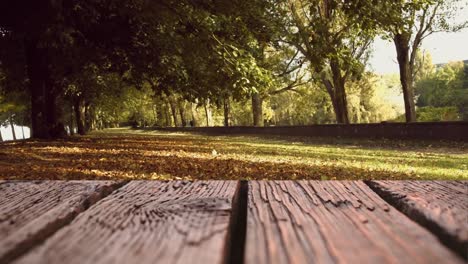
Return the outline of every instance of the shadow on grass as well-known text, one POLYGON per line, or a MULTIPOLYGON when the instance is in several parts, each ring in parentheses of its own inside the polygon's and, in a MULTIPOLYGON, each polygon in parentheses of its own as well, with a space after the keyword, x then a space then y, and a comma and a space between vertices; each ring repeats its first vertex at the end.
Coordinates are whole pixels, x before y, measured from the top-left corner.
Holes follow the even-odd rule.
MULTIPOLYGON (((406 170, 395 171, 391 159, 361 155, 363 167, 354 166, 359 155, 340 155, 340 148, 336 146, 332 153, 312 153, 307 157, 300 151, 279 150, 274 153, 274 148, 258 146, 247 146, 251 141, 235 141, 210 139, 185 136, 180 137, 118 134, 119 135, 104 135, 85 137, 73 137, 69 139, 57 141, 31 141, 3 144, 0 150, 0 179, 166 179, 215 179, 219 180, 232 179, 422 179, 448 179, 445 175, 435 173, 431 174, 421 169, 422 175, 418 171, 406 170), (212 149, 217 149, 220 154, 212 155, 212 149), (387 166, 380 167, 380 163, 387 166)), ((423 162, 415 160, 415 168, 434 165, 430 162, 423 162)), ((436 169, 443 170, 445 163, 436 169)), ((450 179, 460 178, 453 174, 450 179)), ((397 162, 401 162, 396 155, 397 162)))
POLYGON ((183 134, 187 136, 198 137, 223 138, 229 138, 232 143, 239 142, 245 142, 246 140, 255 141, 262 144, 276 145, 281 144, 290 145, 292 142, 298 145, 323 146, 328 146, 332 145, 337 147, 367 149, 372 150, 376 149, 387 150, 396 150, 394 149, 421 151, 431 151, 445 153, 454 153, 458 154, 467 152, 468 148, 467 142, 459 141, 427 140, 408 139, 406 140, 395 139, 373 138, 368 139, 362 138, 319 137, 295 136, 272 135, 252 134, 226 134, 204 131, 197 132, 193 131, 189 132, 172 132, 157 130, 150 128, 142 129, 122 130, 122 133, 128 133, 129 130, 131 134, 138 133, 138 135, 150 135, 155 133, 159 136, 170 136, 174 134, 183 134))

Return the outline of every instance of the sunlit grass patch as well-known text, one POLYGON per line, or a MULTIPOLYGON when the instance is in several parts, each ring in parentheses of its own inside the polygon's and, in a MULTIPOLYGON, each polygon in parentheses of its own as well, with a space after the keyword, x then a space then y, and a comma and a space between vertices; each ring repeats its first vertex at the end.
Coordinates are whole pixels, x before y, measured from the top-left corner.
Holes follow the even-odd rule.
POLYGON ((468 179, 467 167, 468 157, 466 144, 461 142, 445 142, 374 140, 280 137, 238 136, 214 136, 185 133, 170 133, 158 131, 144 131, 124 129, 114 129, 81 137, 76 137, 59 141, 26 141, 22 143, 3 143, 0 154, 3 160, 0 164, 0 178, 31 179, 155 179, 159 180, 182 179, 363 179, 468 179))

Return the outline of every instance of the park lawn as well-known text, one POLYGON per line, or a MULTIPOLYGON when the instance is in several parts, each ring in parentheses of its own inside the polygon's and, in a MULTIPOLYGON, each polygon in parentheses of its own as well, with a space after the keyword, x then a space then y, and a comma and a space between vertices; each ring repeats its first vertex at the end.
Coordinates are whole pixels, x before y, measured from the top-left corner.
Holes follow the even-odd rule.
POLYGON ((160 180, 183 179, 191 180, 206 179, 282 179, 338 179, 438 179, 442 180, 455 179, 468 180, 468 145, 463 142, 339 139, 333 138, 278 137, 201 135, 197 134, 123 129, 113 129, 84 136, 76 136, 64 140, 48 141, 31 140, 0 143, 0 179, 156 179, 160 180))

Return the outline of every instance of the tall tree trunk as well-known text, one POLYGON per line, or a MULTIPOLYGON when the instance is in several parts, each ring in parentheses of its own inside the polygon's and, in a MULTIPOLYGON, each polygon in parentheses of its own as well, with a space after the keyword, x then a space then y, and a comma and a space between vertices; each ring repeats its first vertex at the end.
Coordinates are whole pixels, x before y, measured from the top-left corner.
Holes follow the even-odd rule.
POLYGON ((9 117, 9 118, 11 129, 12 134, 13 138, 13 140, 17 140, 16 134, 15 132, 13 119, 11 114, 9 117))
POLYGON ((165 120, 164 113, 164 104, 162 102, 156 105, 157 109, 157 120, 156 124, 159 126, 164 126, 165 124, 166 123, 162 121, 165 120))
POLYGON ((50 73, 48 69, 48 74, 46 77, 46 87, 48 87, 46 90, 46 118, 48 126, 49 133, 49 137, 53 138, 62 137, 66 134, 65 129, 63 123, 59 123, 60 110, 58 106, 58 88, 56 83, 52 79, 50 73))
POLYGON ((223 105, 224 111, 224 126, 227 127, 229 126, 229 122, 230 108, 230 100, 229 96, 226 96, 224 99, 223 105))
POLYGON ((337 114, 337 118, 340 122, 339 123, 345 124, 349 124, 349 117, 347 103, 347 99, 344 84, 345 83, 339 80, 335 80, 334 82, 335 90, 335 99, 338 111, 336 114, 337 114))
POLYGON ((74 134, 74 117, 73 119, 74 113, 73 115, 74 111, 74 108, 72 104, 70 111, 71 109, 70 114, 70 119, 69 123, 70 125, 69 127, 70 131, 70 135, 73 136, 74 134))
POLYGON ((59 121, 59 117, 57 99, 59 94, 59 90, 52 78, 49 67, 48 52, 45 48, 39 48, 37 39, 31 38, 25 41, 25 52, 26 56, 27 72, 29 80, 29 87, 31 95, 31 123, 32 137, 39 138, 53 138, 62 136, 64 132, 64 125, 59 121))
POLYGON ((349 117, 347 103, 347 99, 344 81, 340 75, 331 74, 333 75, 333 83, 324 77, 322 77, 322 82, 326 88, 331 100, 335 115, 337 124, 349 124, 349 117))
POLYGON ((31 127, 32 137, 39 138, 48 138, 49 134, 47 125, 45 103, 46 97, 45 90, 46 90, 44 78, 46 74, 46 64, 43 52, 38 49, 36 40, 30 40, 25 43, 26 50, 27 70, 29 81, 29 86, 31 94, 31 127))
POLYGON ((414 98, 413 81, 412 65, 410 65, 410 57, 409 50, 410 34, 396 34, 394 38, 394 43, 396 48, 398 64, 399 64, 400 80, 404 97, 405 111, 406 122, 416 122, 416 115, 414 98))
POLYGON ((326 88, 327 91, 330 97, 335 115, 337 123, 342 123, 341 116, 342 116, 340 113, 341 111, 337 104, 335 97, 335 90, 332 83, 327 79, 324 77, 322 77, 322 82, 326 88))
POLYGON ((186 116, 185 117, 185 112, 186 102, 184 100, 180 100, 178 106, 179 104, 179 112, 181 120, 181 125, 182 127, 186 127, 187 123, 186 116))
POLYGON ((173 96, 168 96, 168 99, 172 115, 175 127, 179 126, 179 123, 177 113, 177 104, 173 96))
POLYGON ((169 112, 170 110, 170 108, 169 103, 165 103, 164 109, 165 117, 165 125, 168 127, 172 126, 172 120, 169 112))
POLYGON ((197 108, 197 104, 195 103, 191 103, 191 111, 192 119, 191 126, 196 127, 199 125, 198 115, 197 108))
POLYGON ((212 113, 210 106, 210 101, 208 98, 206 101, 205 99, 204 105, 206 121, 206 126, 209 126, 207 127, 213 126, 212 113))
POLYGON ((21 128, 22 134, 22 138, 23 140, 27 138, 25 138, 24 126, 22 124, 21 128))
POLYGON ((345 79, 342 75, 340 65, 337 59, 331 59, 330 64, 331 71, 332 75, 334 90, 334 96, 333 100, 335 101, 336 109, 337 110, 335 113, 337 118, 337 122, 343 124, 349 124, 349 118, 347 102, 347 97, 345 87, 345 79))
POLYGON ((77 128, 77 133, 81 135, 85 135, 86 134, 85 121, 85 104, 83 99, 81 96, 74 99, 74 106, 75 116, 77 128))
POLYGON ((263 99, 260 94, 257 93, 252 95, 252 103, 253 121, 253 125, 256 126, 262 126, 264 125, 263 114, 262 103, 263 105, 263 99))
POLYGON ((85 131, 87 132, 96 130, 96 118, 94 109, 90 103, 86 101, 85 106, 85 131))
POLYGON ((155 122, 152 124, 150 125, 154 126, 158 123, 159 119, 159 114, 158 107, 155 103, 155 105, 153 105, 154 121, 155 122))

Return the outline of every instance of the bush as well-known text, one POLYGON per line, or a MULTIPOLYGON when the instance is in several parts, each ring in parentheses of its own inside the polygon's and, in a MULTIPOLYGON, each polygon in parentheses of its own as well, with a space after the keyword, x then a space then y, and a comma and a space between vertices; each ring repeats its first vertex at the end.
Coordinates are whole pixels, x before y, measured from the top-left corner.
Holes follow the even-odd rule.
MULTIPOLYGON (((417 122, 426 122, 447 121, 458 121, 462 120, 461 115, 457 108, 453 106, 447 107, 434 107, 429 106, 425 107, 417 107, 416 112, 417 122)), ((404 114, 391 121, 398 122, 405 122, 405 116, 404 114)))
POLYGON ((453 106, 447 107, 433 107, 427 106, 429 107, 423 107, 417 108, 416 113, 418 122, 419 121, 454 121, 461 120, 460 117, 459 113, 457 108, 453 106))

